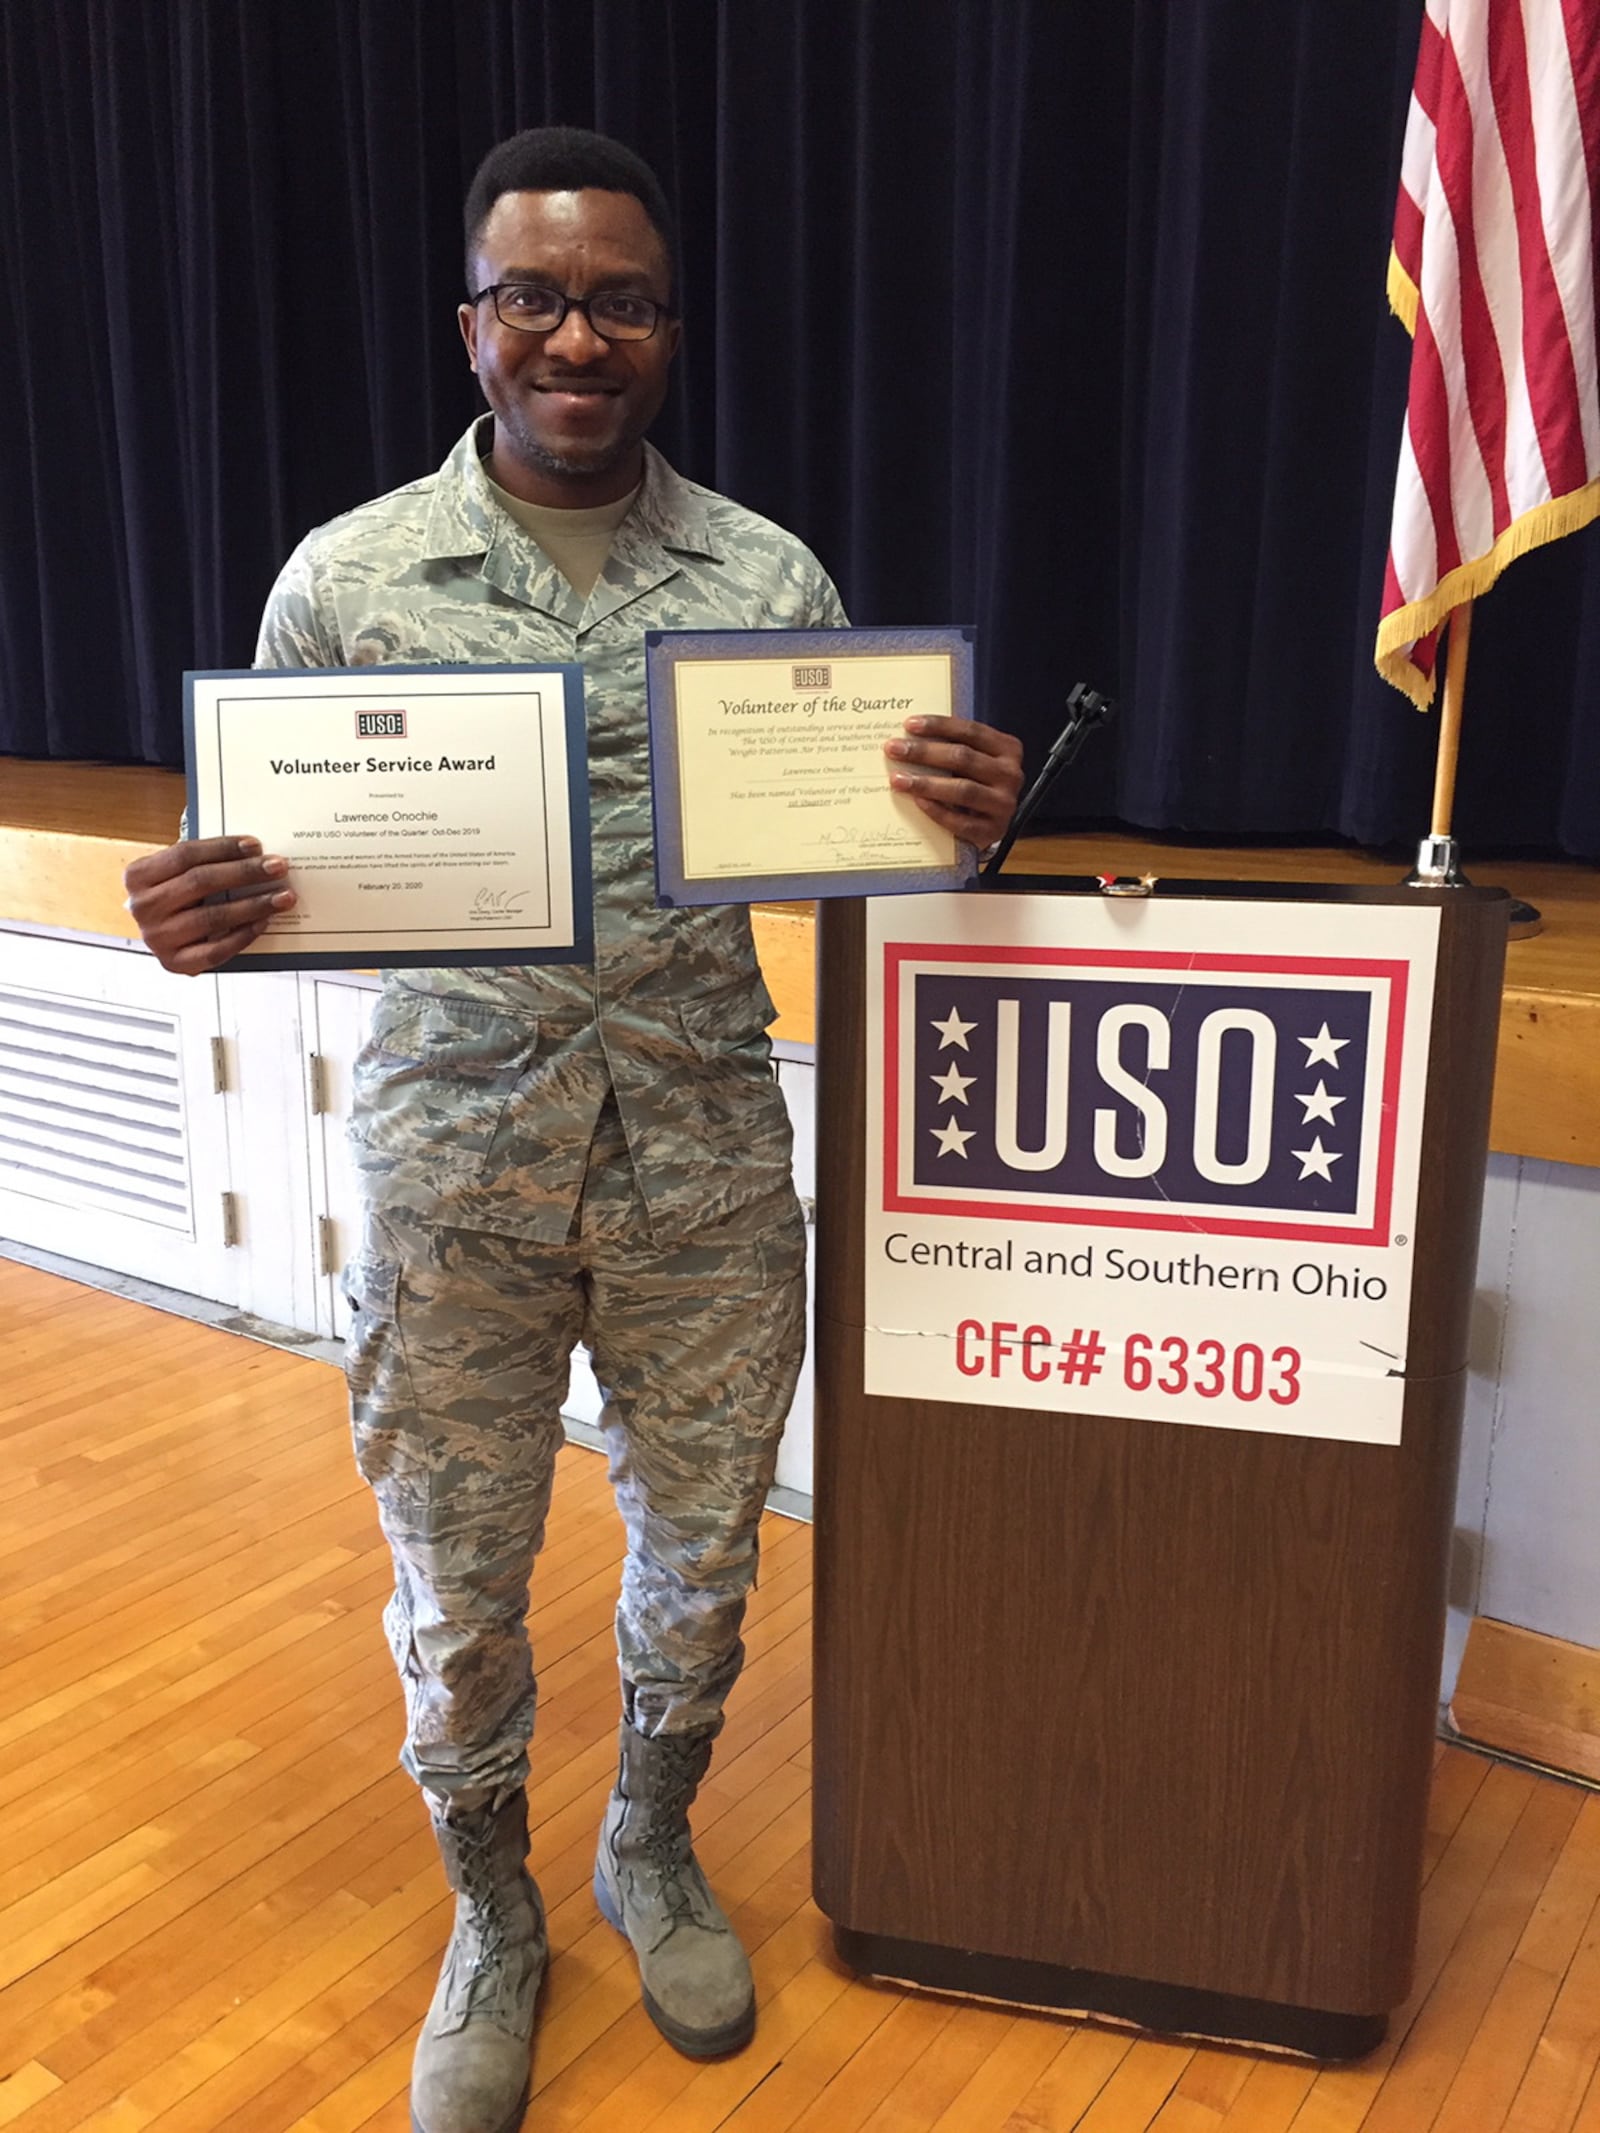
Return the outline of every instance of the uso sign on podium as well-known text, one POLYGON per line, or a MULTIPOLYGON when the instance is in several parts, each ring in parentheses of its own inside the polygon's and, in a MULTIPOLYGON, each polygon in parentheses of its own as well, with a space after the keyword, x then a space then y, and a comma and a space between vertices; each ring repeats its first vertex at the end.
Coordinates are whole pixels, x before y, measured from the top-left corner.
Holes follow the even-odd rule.
POLYGON ((816 1885, 843 1955, 859 1968, 933 1986, 1344 2057, 1370 2047, 1409 1986, 1444 1614, 1444 1585, 1505 926, 1499 893, 1192 887, 1128 900, 1006 880, 1000 893, 882 899, 825 914, 821 1115, 861 1123, 826 1140, 819 1183, 816 1885))

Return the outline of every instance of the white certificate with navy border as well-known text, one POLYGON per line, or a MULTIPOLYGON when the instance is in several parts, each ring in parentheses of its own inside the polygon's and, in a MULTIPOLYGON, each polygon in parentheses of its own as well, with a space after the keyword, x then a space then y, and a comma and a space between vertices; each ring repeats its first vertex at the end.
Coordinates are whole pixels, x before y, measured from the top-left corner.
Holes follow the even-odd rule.
POLYGON ((961 887, 976 871, 974 851, 930 819, 911 796, 893 790, 884 745, 914 716, 973 717, 973 632, 968 628, 651 632, 646 637, 658 905, 662 906, 922 892, 961 887))
POLYGON ((296 900, 228 968, 394 967, 588 961, 592 951, 588 800, 581 668, 567 665, 208 671, 184 676, 190 836, 253 835, 267 854, 286 857, 296 900))

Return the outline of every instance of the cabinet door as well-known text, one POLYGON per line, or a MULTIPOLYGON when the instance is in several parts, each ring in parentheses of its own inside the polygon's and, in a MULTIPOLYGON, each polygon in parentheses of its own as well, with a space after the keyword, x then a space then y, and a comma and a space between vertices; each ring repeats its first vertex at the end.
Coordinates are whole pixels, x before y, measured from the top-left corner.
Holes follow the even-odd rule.
POLYGON ((113 946, 0 931, 0 1232, 19 1242, 216 1301, 239 1301, 239 1262, 226 1125, 220 1094, 219 1024, 216 980, 173 978, 143 952, 113 946))
POLYGON ((312 1097, 311 1137, 312 1195, 318 1254, 317 1330, 330 1337, 343 1338, 350 1315, 340 1274, 359 1242, 361 1213, 357 1179, 347 1151, 346 1130, 350 1110, 352 1066, 365 1039, 378 993, 377 983, 357 976, 324 978, 307 974, 301 978, 301 1017, 308 1044, 307 1081, 312 1097))
POLYGON ((775 1069, 794 1131, 794 1183, 807 1215, 807 1351, 778 1456, 775 1477, 777 1485, 809 1499, 813 1492, 813 1422, 814 1384, 812 1359, 814 1282, 815 1108, 815 1070, 808 1047, 776 1046, 775 1069))
POLYGON ((295 973, 255 970, 245 974, 227 970, 216 978, 224 1044, 224 1112, 227 1120, 235 1191, 239 1305, 266 1325, 305 1334, 319 1329, 317 1321, 318 1253, 312 1206, 312 1151, 299 980, 295 973))

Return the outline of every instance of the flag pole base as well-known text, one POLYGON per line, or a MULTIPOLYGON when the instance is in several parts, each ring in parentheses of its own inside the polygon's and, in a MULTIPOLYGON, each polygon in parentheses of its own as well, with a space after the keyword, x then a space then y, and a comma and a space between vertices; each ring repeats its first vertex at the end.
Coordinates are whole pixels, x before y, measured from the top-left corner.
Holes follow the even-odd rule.
MULTIPOLYGON (((1460 888, 1474 886, 1459 865, 1459 847, 1456 838, 1430 834, 1420 841, 1416 865, 1403 879, 1402 886, 1435 888, 1460 888)), ((1531 938, 1542 932, 1543 922, 1539 909, 1517 898, 1511 898, 1509 917, 1509 937, 1514 940, 1531 938)))

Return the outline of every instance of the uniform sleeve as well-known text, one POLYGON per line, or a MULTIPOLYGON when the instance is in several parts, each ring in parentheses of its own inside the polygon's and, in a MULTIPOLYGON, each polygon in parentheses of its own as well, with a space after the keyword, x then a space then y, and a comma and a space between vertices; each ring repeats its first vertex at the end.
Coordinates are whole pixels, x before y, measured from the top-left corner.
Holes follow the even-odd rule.
POLYGON ((314 556, 313 538, 309 537, 290 556, 273 587, 264 612, 253 663, 258 668, 311 668, 347 665, 332 605, 327 601, 314 556))
POLYGON ((815 557, 808 556, 812 581, 808 587, 808 611, 804 627, 823 629, 849 628, 849 620, 841 598, 830 577, 815 557))

